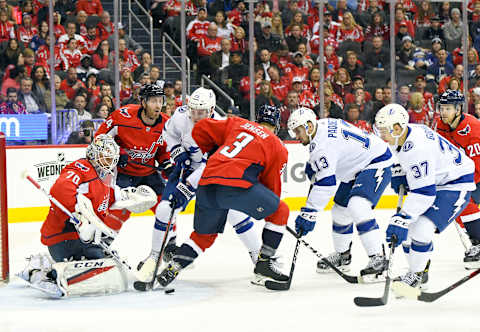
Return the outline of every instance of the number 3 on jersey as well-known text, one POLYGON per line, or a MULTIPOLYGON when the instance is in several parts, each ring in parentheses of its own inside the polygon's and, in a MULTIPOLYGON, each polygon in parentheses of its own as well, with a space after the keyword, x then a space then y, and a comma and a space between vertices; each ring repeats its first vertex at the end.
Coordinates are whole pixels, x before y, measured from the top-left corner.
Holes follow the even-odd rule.
POLYGON ((245 132, 242 132, 236 137, 236 141, 233 142, 233 148, 230 146, 226 146, 219 152, 223 155, 229 158, 232 158, 239 154, 243 148, 245 148, 254 138, 255 137, 245 132))

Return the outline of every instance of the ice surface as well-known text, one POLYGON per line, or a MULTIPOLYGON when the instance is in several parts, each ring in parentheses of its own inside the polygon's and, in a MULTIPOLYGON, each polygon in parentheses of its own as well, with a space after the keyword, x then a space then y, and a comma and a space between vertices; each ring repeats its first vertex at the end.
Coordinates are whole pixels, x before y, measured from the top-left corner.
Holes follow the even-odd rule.
MULTIPOLYGON (((316 258, 309 250, 301 246, 291 290, 287 292, 274 292, 250 284, 253 268, 247 252, 231 228, 227 224, 226 231, 204 255, 196 260, 194 268, 182 272, 173 286, 177 290, 171 295, 165 295, 163 291, 140 293, 133 291, 113 296, 52 300, 35 290, 28 288, 17 278, 13 276, 10 285, 0 288, 0 332, 33 331, 37 332, 76 331, 140 332, 147 331, 229 331, 277 331, 302 332, 319 331, 352 332, 399 331, 403 332, 422 331, 480 331, 478 319, 480 298, 480 278, 472 280, 434 303, 426 303, 395 299, 392 295, 387 306, 375 308, 359 308, 352 303, 355 296, 377 297, 382 295, 384 285, 350 285, 334 274, 320 275, 315 272, 316 258)), ((468 273, 462 266, 463 248, 453 225, 434 239, 435 248, 430 271, 430 291, 436 291, 445 287, 468 273)), ((136 217, 126 223, 116 243, 119 252, 134 265, 149 254, 153 217, 136 217)), ((24 267, 24 257, 47 250, 39 242, 40 223, 9 224, 11 263, 11 275, 24 267)), ((327 256, 332 250, 330 212, 325 212, 313 233, 305 239, 327 256)), ((357 235, 354 235, 352 274, 358 272, 368 261, 357 235)), ((285 234, 280 250, 285 265, 283 270, 288 271, 295 241, 289 234, 285 234)), ((192 229, 192 215, 184 215, 177 221, 180 242, 188 237, 192 229)), ((401 249, 395 254, 395 272, 405 272, 406 262, 401 249)), ((377 214, 382 231, 393 211, 379 210, 377 214)), ((259 233, 263 226, 262 222, 257 222, 255 227, 259 233)), ((289 223, 293 226, 296 213, 292 213, 289 223)))

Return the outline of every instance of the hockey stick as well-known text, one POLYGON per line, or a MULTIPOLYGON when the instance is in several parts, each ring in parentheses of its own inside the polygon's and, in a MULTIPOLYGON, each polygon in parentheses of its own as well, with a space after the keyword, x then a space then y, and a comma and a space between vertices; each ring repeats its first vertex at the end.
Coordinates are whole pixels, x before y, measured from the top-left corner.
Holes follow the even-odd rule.
MULTIPOLYGON (((390 273, 391 275, 391 268, 393 264, 393 258, 396 242, 397 244, 397 236, 393 235, 388 259, 388 263, 386 279, 384 291, 383 296, 378 298, 362 297, 354 297, 354 303, 358 306, 363 307, 382 306, 387 304, 390 290, 391 280, 390 273)), ((403 197, 405 192, 405 188, 400 185, 396 212, 400 212, 403 201, 403 197)))
MULTIPOLYGON (((357 283, 362 283, 364 282, 362 277, 360 276, 354 276, 348 275, 341 271, 314 248, 307 242, 303 239, 300 238, 299 240, 301 244, 302 244, 307 248, 326 264, 331 268, 341 277, 345 280, 350 283, 356 284, 357 283)), ((297 237, 297 235, 288 225, 287 227, 287 231, 294 236, 297 237)))
POLYGON ((472 244, 468 235, 464 227, 463 229, 456 221, 454 221, 457 232, 464 247, 466 251, 470 251, 469 250, 472 246, 472 244))
POLYGON ((274 290, 289 290, 291 285, 292 280, 294 271, 296 265, 296 261, 301 241, 300 239, 301 235, 294 233, 294 235, 297 239, 295 247, 291 265, 289 276, 289 278, 287 282, 278 282, 270 280, 265 281, 265 286, 267 289, 274 290))
POLYGON ((409 298, 425 302, 433 302, 456 288, 469 280, 480 274, 480 269, 477 269, 468 275, 459 280, 451 285, 440 291, 432 293, 424 292, 419 289, 414 289, 417 291, 408 295, 406 292, 405 296, 409 298))
MULTIPOLYGON (((175 208, 174 210, 173 205, 170 214, 169 219, 162 243, 158 258, 157 259, 152 279, 150 282, 134 281, 133 287, 138 291, 148 291, 153 289, 154 284, 157 277, 157 273, 162 260, 171 225, 174 218, 175 208)), ((166 288, 164 293, 171 293, 173 290, 173 288, 166 288)))
MULTIPOLYGON (((27 180, 31 183, 40 191, 54 204, 71 219, 68 220, 75 225, 79 225, 80 221, 61 203, 54 197, 45 190, 45 189, 41 187, 39 183, 30 176, 27 172, 23 172, 22 177, 27 180)), ((129 271, 137 278, 137 273, 126 260, 120 257, 116 251, 111 249, 105 242, 101 241, 95 244, 99 245, 105 252, 110 255, 119 263, 129 271)), ((106 234, 107 235, 114 238, 117 235, 112 233, 106 234)))

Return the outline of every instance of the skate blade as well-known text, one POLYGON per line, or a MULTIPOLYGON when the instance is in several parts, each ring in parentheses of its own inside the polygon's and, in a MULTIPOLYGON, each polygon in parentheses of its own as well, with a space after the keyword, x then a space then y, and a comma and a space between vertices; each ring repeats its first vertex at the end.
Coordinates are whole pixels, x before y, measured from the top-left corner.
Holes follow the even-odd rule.
POLYGON ((464 266, 466 270, 472 270, 479 269, 480 267, 480 261, 476 261, 478 262, 464 262, 464 266))
POLYGON ((386 277, 385 274, 381 273, 383 274, 369 274, 361 276, 363 283, 367 283, 372 284, 377 283, 381 283, 386 281, 386 277))
MULTIPOLYGON (((320 274, 336 273, 334 270, 329 267, 325 269, 322 269, 317 267, 316 272, 320 274)), ((345 273, 350 271, 350 267, 348 264, 347 266, 343 266, 337 267, 340 271, 345 272, 345 273)))
POLYGON ((414 287, 412 287, 404 283, 399 281, 396 281, 392 283, 391 288, 397 299, 398 298, 404 298, 416 300, 421 293, 421 289, 414 287))
POLYGON ((38 290, 46 294, 52 298, 60 299, 60 298, 64 297, 64 295, 59 288, 58 291, 50 290, 43 288, 31 283, 29 283, 30 287, 34 289, 38 290))
POLYGON ((265 282, 268 280, 272 280, 271 279, 264 276, 255 274, 253 279, 251 280, 251 284, 259 286, 265 286, 265 282))

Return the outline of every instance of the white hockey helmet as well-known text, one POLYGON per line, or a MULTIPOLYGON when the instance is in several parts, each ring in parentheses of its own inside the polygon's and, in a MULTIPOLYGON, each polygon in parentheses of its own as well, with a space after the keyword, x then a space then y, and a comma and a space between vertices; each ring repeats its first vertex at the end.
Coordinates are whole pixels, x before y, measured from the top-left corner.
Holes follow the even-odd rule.
POLYGON ((311 136, 315 130, 317 125, 317 119, 315 113, 310 108, 304 107, 300 107, 300 108, 292 112, 288 120, 287 124, 289 133, 292 137, 296 137, 294 129, 300 126, 303 126, 310 141, 313 140, 311 136), (313 126, 313 129, 309 135, 308 130, 308 122, 311 122, 313 126))
POLYGON ((187 108, 188 114, 194 123, 204 118, 211 117, 216 105, 216 98, 215 94, 213 90, 200 87, 193 92, 188 99, 187 108))
POLYGON ((376 135, 380 136, 380 131, 383 127, 390 133, 395 140, 395 144, 398 145, 398 140, 404 133, 407 129, 407 125, 409 121, 409 117, 408 113, 402 105, 396 104, 387 104, 378 111, 375 118, 374 131, 376 135), (393 134, 395 124, 397 124, 402 128, 402 132, 398 135, 393 134))
POLYGON ((100 178, 104 178, 107 174, 114 174, 114 170, 118 162, 120 153, 120 149, 118 145, 111 136, 105 134, 101 134, 97 136, 87 148, 86 154, 87 158, 95 168, 100 178))

